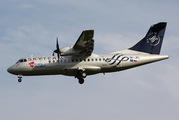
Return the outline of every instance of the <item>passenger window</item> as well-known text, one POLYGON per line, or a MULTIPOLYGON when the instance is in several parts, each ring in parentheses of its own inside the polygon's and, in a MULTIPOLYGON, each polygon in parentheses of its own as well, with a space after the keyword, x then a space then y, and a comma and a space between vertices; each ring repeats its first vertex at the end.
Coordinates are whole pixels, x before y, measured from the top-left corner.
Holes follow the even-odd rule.
POLYGON ((101 58, 99 58, 99 61, 101 61, 101 58))
POLYGON ((73 58, 72 61, 73 62, 74 62, 73 58))
POLYGON ((78 59, 76 59, 76 62, 78 62, 78 59))
POLYGON ((92 59, 91 59, 92 61, 94 60, 92 59))
POLYGON ((98 60, 96 59, 95 59, 96 61, 98 60))
POLYGON ((83 60, 86 61, 86 59, 83 60))
POLYGON ((87 60, 90 61, 90 59, 87 60))

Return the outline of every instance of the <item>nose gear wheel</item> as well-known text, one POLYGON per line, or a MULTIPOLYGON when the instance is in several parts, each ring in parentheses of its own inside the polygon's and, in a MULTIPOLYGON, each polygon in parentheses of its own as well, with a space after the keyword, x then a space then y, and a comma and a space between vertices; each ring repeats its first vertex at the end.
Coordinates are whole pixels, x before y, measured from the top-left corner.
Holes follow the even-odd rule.
POLYGON ((18 75, 18 82, 22 82, 22 75, 18 75))

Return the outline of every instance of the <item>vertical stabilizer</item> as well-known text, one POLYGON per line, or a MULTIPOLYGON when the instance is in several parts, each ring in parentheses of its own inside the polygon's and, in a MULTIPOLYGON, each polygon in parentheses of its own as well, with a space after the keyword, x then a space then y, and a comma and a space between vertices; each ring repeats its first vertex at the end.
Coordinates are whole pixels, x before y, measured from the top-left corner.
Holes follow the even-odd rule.
POLYGON ((152 54, 160 54, 160 52, 164 36, 165 30, 167 23, 165 22, 162 22, 155 24, 151 26, 145 37, 135 45, 132 47, 128 49, 133 50, 147 53, 152 54))

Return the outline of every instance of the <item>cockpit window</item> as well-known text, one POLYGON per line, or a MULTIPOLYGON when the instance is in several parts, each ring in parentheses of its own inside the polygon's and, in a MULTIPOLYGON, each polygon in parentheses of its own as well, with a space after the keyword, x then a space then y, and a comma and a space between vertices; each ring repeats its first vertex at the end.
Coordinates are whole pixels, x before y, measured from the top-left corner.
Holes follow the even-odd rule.
POLYGON ((23 59, 21 59, 20 62, 23 62, 23 59))
POLYGON ((21 59, 17 61, 16 64, 21 62, 22 61, 24 60, 22 59, 21 59))
POLYGON ((27 62, 27 60, 25 59, 21 59, 17 61, 16 64, 19 63, 23 62, 27 62))
POLYGON ((24 58, 24 62, 27 62, 26 58, 25 60, 24 58))

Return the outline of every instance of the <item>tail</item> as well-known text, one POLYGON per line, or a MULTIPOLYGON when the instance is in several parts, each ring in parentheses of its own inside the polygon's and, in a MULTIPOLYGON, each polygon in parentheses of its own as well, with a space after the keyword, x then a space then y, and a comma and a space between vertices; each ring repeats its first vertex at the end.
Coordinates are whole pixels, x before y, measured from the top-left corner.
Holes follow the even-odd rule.
POLYGON ((164 36, 165 30, 167 23, 165 22, 162 22, 155 24, 151 26, 145 37, 135 45, 132 47, 128 49, 133 50, 147 53, 154 54, 160 54, 160 52, 164 36))

